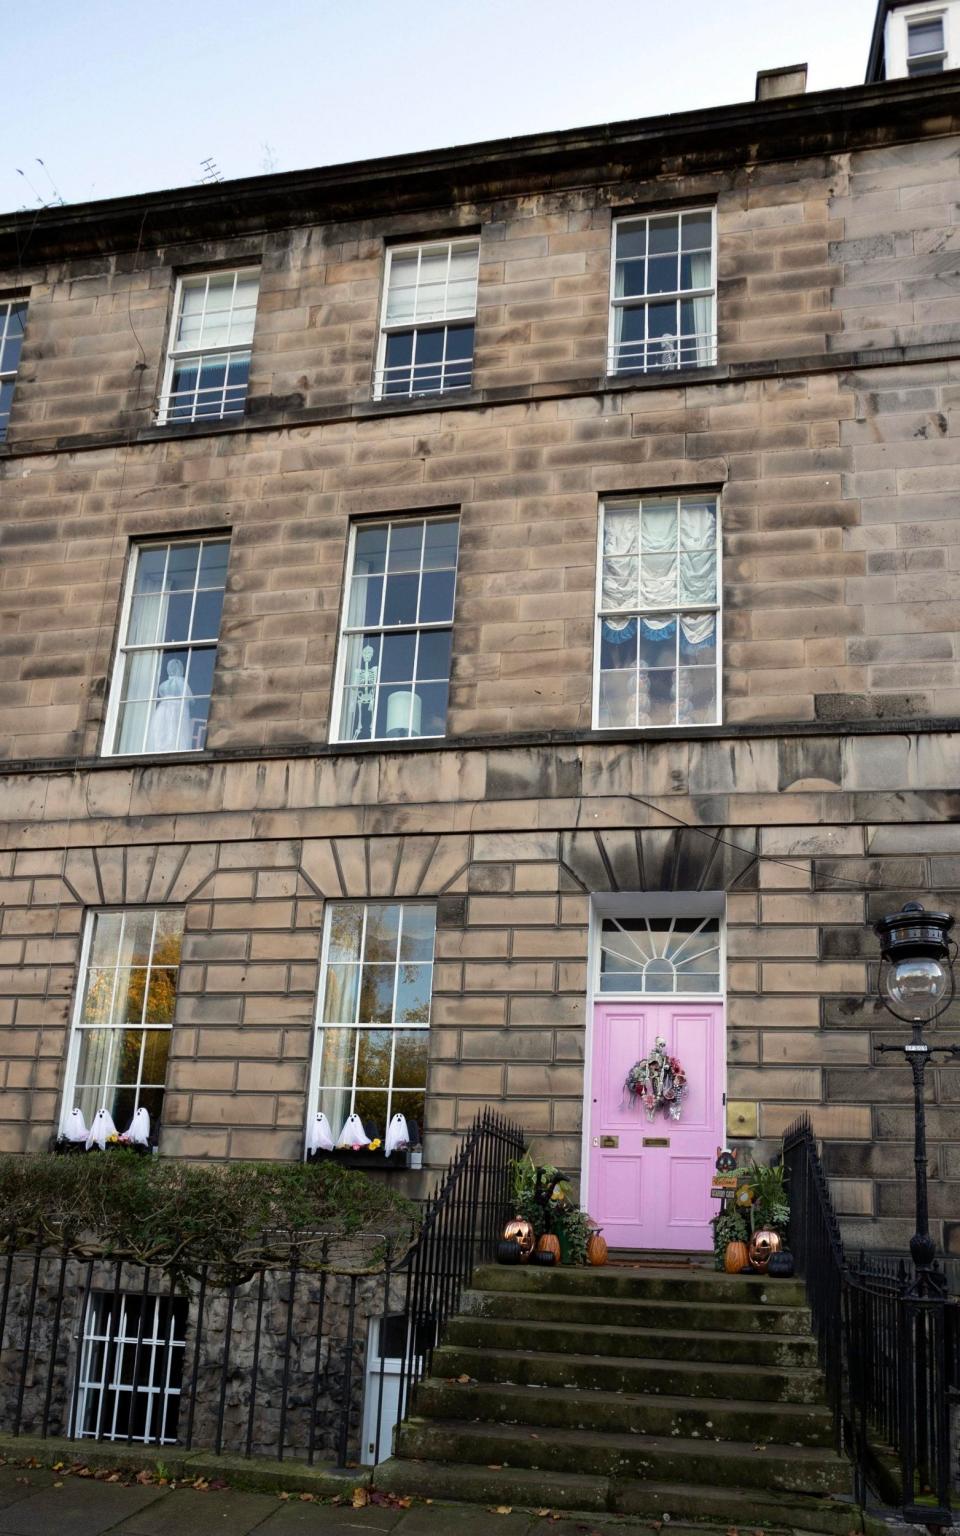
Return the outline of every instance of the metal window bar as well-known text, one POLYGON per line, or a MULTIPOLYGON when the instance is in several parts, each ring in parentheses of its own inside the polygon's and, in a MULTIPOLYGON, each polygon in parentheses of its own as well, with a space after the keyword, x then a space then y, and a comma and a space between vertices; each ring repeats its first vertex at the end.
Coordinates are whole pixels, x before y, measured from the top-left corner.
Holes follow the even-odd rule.
MULTIPOLYGON (((692 334, 665 335, 628 341, 612 346, 608 353, 608 374, 620 374, 630 372, 646 373, 715 366, 717 361, 717 346, 718 336, 716 332, 704 332, 692 334)), ((630 308, 643 307, 633 303, 630 308)), ((684 293, 683 298, 692 296, 684 293)))
MULTIPOLYGON (((157 1444, 176 1444, 176 1425, 182 1388, 173 1380, 174 1357, 184 1353, 185 1300, 148 1293, 149 1271, 145 1269, 142 1292, 93 1293, 85 1298, 73 1428, 74 1438, 157 1444)), ((118 1281, 122 1266, 117 1266, 118 1281)))
POLYGON ((951 1525, 949 1396, 960 1388, 960 1301, 948 1294, 948 1278, 935 1266, 930 1286, 909 1273, 905 1262, 885 1254, 861 1254, 856 1264, 847 1261, 809 1118, 803 1115, 784 1135, 783 1146, 791 1204, 790 1237, 798 1272, 804 1280, 839 1446, 850 1451, 854 1466, 854 1492, 861 1506, 866 1504, 879 1446, 892 1450, 900 1469, 900 1510, 906 1520, 932 1526, 951 1525))
POLYGON ((199 353, 173 354, 173 368, 197 366, 197 382, 193 386, 169 391, 161 396, 158 406, 158 420, 160 424, 214 420, 243 415, 248 391, 248 376, 241 381, 231 381, 231 369, 238 364, 249 369, 252 354, 250 349, 211 349, 199 353), (218 385, 200 386, 204 365, 210 362, 222 362, 224 370, 223 381, 218 385))

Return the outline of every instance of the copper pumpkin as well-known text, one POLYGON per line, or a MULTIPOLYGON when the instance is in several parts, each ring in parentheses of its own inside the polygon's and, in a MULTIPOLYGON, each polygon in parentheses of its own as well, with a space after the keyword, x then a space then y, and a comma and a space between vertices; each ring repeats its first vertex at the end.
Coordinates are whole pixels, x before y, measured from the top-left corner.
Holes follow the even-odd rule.
POLYGON ((772 1255, 781 1249, 781 1239, 778 1233, 771 1229, 759 1229, 753 1233, 749 1243, 749 1261, 751 1268, 761 1273, 766 1271, 772 1255))
POLYGON ((520 1250, 521 1262, 528 1262, 535 1248, 535 1236, 532 1224, 524 1218, 517 1216, 506 1224, 503 1230, 503 1238, 516 1242, 520 1250))

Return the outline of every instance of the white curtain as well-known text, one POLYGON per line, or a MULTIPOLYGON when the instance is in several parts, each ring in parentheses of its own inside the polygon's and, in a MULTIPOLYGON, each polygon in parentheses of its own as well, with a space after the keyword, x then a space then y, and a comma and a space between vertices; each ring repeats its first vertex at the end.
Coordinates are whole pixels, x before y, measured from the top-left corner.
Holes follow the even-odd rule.
MULTIPOLYGON (((714 295, 710 293, 692 299, 696 336, 696 342, 692 345, 688 340, 684 346, 684 360, 695 358, 698 366, 707 366, 713 364, 715 355, 714 336, 714 295)), ((690 254, 691 286, 706 288, 711 286, 712 254, 707 251, 690 254)))
MULTIPOLYGON (((676 634, 676 615, 643 614, 643 609, 698 607, 717 602, 716 509, 709 505, 667 505, 649 504, 638 508, 612 508, 605 511, 601 600, 605 614, 602 625, 603 637, 615 645, 631 639, 639 627, 645 639, 666 641, 676 634), (609 610, 628 610, 623 616, 611 614, 609 610)), ((683 636, 690 645, 704 645, 714 634, 715 616, 682 614, 680 620, 683 636)))

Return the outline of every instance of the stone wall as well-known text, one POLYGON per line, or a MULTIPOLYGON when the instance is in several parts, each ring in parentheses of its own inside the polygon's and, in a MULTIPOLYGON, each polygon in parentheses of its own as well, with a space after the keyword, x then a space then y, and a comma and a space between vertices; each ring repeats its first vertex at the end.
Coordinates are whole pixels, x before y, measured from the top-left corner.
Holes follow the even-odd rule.
MULTIPOLYGON (((223 1394, 222 1447, 227 1454, 244 1454, 250 1433, 252 1454, 277 1457, 282 1414, 286 1455, 306 1459, 311 1436, 311 1403, 315 1454, 320 1463, 337 1460, 343 1423, 343 1404, 347 1402, 347 1457, 358 1458, 369 1320, 383 1316, 385 1298, 383 1273, 346 1270, 332 1256, 325 1278, 318 1272, 267 1271, 261 1293, 259 1276, 241 1278, 232 1295, 222 1277, 211 1276, 202 1289, 199 1277, 179 1276, 174 1294, 187 1304, 183 1353, 176 1442, 184 1446, 190 1431, 195 1449, 215 1448, 223 1394)), ((63 1267, 57 1254, 44 1254, 36 1271, 34 1256, 25 1252, 14 1259, 0 1350, 0 1433, 12 1433, 20 1409, 20 1433, 41 1434, 45 1415, 50 1436, 68 1435, 76 1400, 80 1334, 88 1295, 108 1298, 112 1318, 119 1318, 118 1294, 128 1295, 136 1308, 144 1292, 144 1270, 129 1263, 119 1269, 112 1263, 69 1258, 63 1267)), ((147 1297, 170 1295, 170 1278, 155 1268, 149 1276, 147 1297)), ((403 1309, 403 1287, 393 1280, 389 1309, 403 1309)), ((101 1422, 108 1439, 113 1403, 108 1394, 101 1422)), ((124 1380, 129 1382, 134 1362, 132 1345, 124 1362, 124 1380)), ((157 1372, 161 1380, 167 1367, 164 1360, 157 1372)))
MULTIPOLYGON (((12 814, 1 869, 0 1036, 6 1091, 0 1099, 0 1145, 13 1151, 44 1146, 56 1121, 83 908, 114 903, 160 902, 185 905, 186 932, 161 1148, 166 1155, 296 1158, 301 1152, 324 901, 349 897, 419 896, 437 900, 438 928, 426 1131, 427 1166, 442 1166, 479 1107, 491 1103, 521 1123, 539 1152, 574 1172, 580 1166, 587 989, 587 928, 591 897, 611 891, 725 890, 728 927, 729 1131, 749 1148, 772 1153, 782 1131, 802 1109, 812 1114, 850 1240, 902 1246, 912 1227, 912 1114, 903 1064, 873 1065, 873 1045, 898 1034, 874 997, 876 945, 868 924, 910 895, 954 906, 960 881, 957 737, 873 733, 719 741, 450 752, 443 749, 356 753, 331 761, 279 758, 263 764, 103 766, 73 775, 9 775, 0 786, 12 814)), ((950 1252, 960 1249, 959 1069, 943 1064, 930 1073, 931 1212, 950 1252)))

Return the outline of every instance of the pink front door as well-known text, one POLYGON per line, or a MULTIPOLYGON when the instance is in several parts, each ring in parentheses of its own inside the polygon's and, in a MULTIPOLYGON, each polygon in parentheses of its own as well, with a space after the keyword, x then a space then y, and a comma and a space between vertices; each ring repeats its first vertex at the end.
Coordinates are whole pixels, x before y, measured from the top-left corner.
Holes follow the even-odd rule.
POLYGON ((710 1189, 717 1148, 723 1143, 724 1041, 722 1004, 639 1001, 596 1005, 591 1080, 588 1210, 612 1247, 657 1250, 707 1250, 712 1246, 710 1189), (679 1058, 688 1080, 680 1121, 673 1120, 661 1109, 650 1122, 640 1102, 627 1093, 624 1084, 629 1069, 652 1050, 658 1034, 666 1040, 669 1053, 679 1058))

